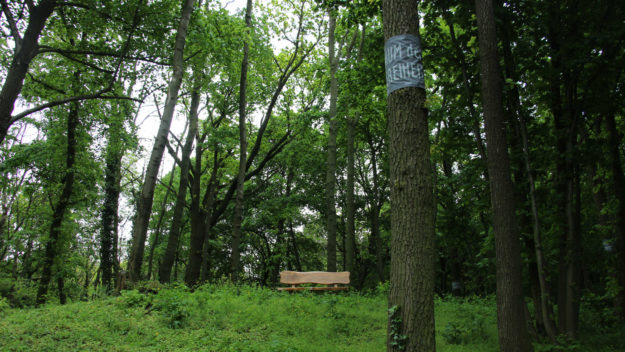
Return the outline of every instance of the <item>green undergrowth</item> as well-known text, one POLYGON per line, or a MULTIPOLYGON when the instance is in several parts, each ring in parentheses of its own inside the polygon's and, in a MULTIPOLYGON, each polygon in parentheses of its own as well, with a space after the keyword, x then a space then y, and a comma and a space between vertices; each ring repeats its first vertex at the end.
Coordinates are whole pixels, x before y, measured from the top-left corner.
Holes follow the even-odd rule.
MULTIPOLYGON (((386 329, 388 309, 384 293, 364 295, 355 292, 334 294, 305 292, 293 294, 249 286, 205 285, 190 293, 185 287, 154 288, 143 293, 136 290, 124 291, 121 296, 63 305, 49 305, 41 308, 17 309, 2 304, 0 320, 0 351, 385 351, 386 329)), ((436 331, 437 351, 461 352, 497 351, 496 315, 494 299, 448 299, 436 301, 436 331)), ((582 345, 575 351, 596 351, 582 345)), ((549 345, 535 345, 540 350, 549 351, 549 345)), ((601 351, 619 351, 616 349, 606 349, 601 351)))

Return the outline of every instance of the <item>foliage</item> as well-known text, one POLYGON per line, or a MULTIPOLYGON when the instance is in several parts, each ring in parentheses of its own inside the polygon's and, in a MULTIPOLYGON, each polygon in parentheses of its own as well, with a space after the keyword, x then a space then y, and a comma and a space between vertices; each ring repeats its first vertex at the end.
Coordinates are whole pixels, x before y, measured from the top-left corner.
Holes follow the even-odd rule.
MULTIPOLYGON (((21 351, 26 347, 32 351, 54 350, 59 351, 83 350, 102 351, 150 351, 165 348, 169 351, 198 350, 225 351, 384 351, 388 311, 385 295, 364 295, 354 292, 340 294, 307 292, 292 294, 251 286, 235 286, 225 283, 217 285, 202 285, 192 292, 182 287, 163 287, 156 293, 141 293, 137 291, 123 291, 120 297, 84 302, 75 302, 64 306, 50 305, 36 309, 5 309, 3 318, 0 322, 0 349, 8 351, 21 351)), ((451 298, 435 300, 437 350, 445 352, 489 352, 497 349, 496 319, 494 298, 472 298, 463 299, 451 298), (463 344, 452 344, 447 341, 446 332, 450 324, 463 331, 463 344), (478 331, 482 338, 466 335, 469 330, 478 331)), ((605 326, 601 333, 583 330, 578 346, 579 351, 616 352, 624 342, 620 326, 605 326)), ((536 350, 555 351, 555 347, 544 344, 535 344, 536 350)))
POLYGON ((0 297, 0 314, 2 314, 7 310, 11 307, 10 306, 8 302, 7 298, 3 297, 0 297))
POLYGON ((34 306, 36 295, 36 288, 34 284, 28 280, 11 278, 11 277, 0 276, 0 297, 3 301, 5 303, 14 308, 25 308, 34 306))
POLYGON ((395 305, 388 309, 388 317, 390 329, 389 336, 391 340, 391 345, 396 349, 400 351, 405 350, 405 341, 409 337, 402 333, 402 321, 399 315, 399 306, 395 305))

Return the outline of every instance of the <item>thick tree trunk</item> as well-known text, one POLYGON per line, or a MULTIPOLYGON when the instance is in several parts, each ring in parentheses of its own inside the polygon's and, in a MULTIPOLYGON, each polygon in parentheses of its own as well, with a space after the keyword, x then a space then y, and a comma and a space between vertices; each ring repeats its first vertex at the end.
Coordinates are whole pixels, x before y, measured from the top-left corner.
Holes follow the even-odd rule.
MULTIPOLYGON (((190 110, 189 115, 189 128, 185 143, 182 152, 181 160, 179 185, 168 240, 166 251, 163 257, 162 262, 159 268, 159 279, 161 283, 166 283, 170 281, 171 270, 176 256, 182 223, 182 217, 186 199, 188 185, 191 153, 198 127, 198 110, 200 99, 199 86, 196 84, 192 93, 190 110)), ((201 176, 197 173, 196 178, 201 176)))
MULTIPOLYGON (((247 89, 247 77, 248 65, 249 45, 248 40, 244 40, 244 54, 241 66, 241 71, 239 97, 239 139, 240 143, 239 158, 239 168, 237 178, 237 192, 235 204, 233 223, 233 229, 232 248, 230 268, 231 278, 234 281, 238 281, 241 269, 240 262, 241 222, 242 224, 244 195, 244 187, 247 159, 247 132, 246 127, 247 89)), ((252 0, 248 0, 245 19, 247 29, 251 31, 252 0)))
MULTIPOLYGON (((391 192, 391 264, 389 306, 395 313, 389 315, 387 351, 403 350, 392 342, 402 339, 402 335, 406 337, 402 343, 405 351, 435 351, 434 308, 433 298, 434 294, 435 257, 434 238, 434 210, 427 112, 424 107, 426 97, 424 88, 410 87, 396 90, 387 97, 388 109, 389 157, 391 192)), ((419 25, 418 1, 406 0, 384 0, 383 5, 383 24, 385 41, 396 35, 405 34, 419 36, 419 25)))
POLYGON ((498 329, 500 351, 512 352, 516 351, 523 352, 532 350, 525 319, 521 282, 521 260, 515 209, 514 188, 511 180, 503 104, 503 85, 498 57, 494 10, 491 0, 476 0, 476 8, 481 71, 482 95, 486 133, 488 160, 493 216, 493 227, 495 235, 498 329))
POLYGON ((0 93, 0 144, 3 142, 11 125, 11 121, 14 105, 22 89, 24 80, 29 68, 30 63, 37 53, 39 47, 38 40, 47 20, 51 15, 56 7, 59 3, 55 0, 43 0, 33 7, 29 14, 28 24, 25 32, 23 38, 15 40, 15 50, 0 93))
POLYGON ((146 237, 153 203, 153 199, 156 181, 164 150, 167 143, 168 135, 184 72, 183 65, 183 56, 187 29, 194 6, 195 0, 183 0, 181 19, 178 28, 174 47, 173 72, 169 86, 165 106, 156 138, 149 160, 141 193, 138 203, 132 233, 132 244, 129 261, 129 271, 132 282, 140 279, 144 253, 146 237))
MULTIPOLYGON (((546 332, 552 343, 556 343, 557 332, 553 316, 553 310, 552 301, 550 297, 550 289, 546 278, 547 270, 544 257, 541 231, 540 218, 538 210, 538 202, 536 198, 535 182, 534 173, 531 166, 528 134, 525 114, 522 109, 520 101, 520 94, 517 86, 513 85, 510 90, 508 97, 509 110, 515 118, 515 122, 517 125, 522 149, 524 166, 529 188, 529 193, 532 219, 533 243, 535 258, 536 270, 530 270, 536 274, 539 291, 539 298, 538 303, 541 305, 535 307, 537 318, 537 322, 540 321, 544 327, 546 332), (540 318, 537 316, 540 312, 540 318)), ((510 25, 503 27, 501 43, 502 42, 504 58, 506 76, 516 82, 518 79, 510 42, 512 35, 510 25)))
MULTIPOLYGON (((61 235, 61 228, 65 214, 69 206, 70 199, 72 195, 75 178, 75 169, 74 167, 76 155, 76 131, 79 124, 79 106, 77 102, 70 105, 67 123, 67 145, 65 174, 62 181, 63 185, 62 191, 58 201, 54 209, 47 243, 45 249, 42 274, 37 294, 36 300, 37 306, 45 303, 49 285, 52 278, 52 269, 56 259, 62 246, 59 240, 61 235)), ((59 288, 61 293, 63 287, 60 284, 59 288)))
POLYGON ((336 14, 330 9, 330 16, 328 28, 329 38, 328 44, 330 68, 330 100, 328 120, 329 124, 326 171, 325 193, 326 211, 327 251, 327 271, 331 272, 335 272, 337 268, 336 239, 337 227, 335 194, 336 176, 336 155, 337 149, 336 145, 337 127, 336 117, 337 113, 338 87, 336 76, 338 65, 335 52, 335 40, 336 14))

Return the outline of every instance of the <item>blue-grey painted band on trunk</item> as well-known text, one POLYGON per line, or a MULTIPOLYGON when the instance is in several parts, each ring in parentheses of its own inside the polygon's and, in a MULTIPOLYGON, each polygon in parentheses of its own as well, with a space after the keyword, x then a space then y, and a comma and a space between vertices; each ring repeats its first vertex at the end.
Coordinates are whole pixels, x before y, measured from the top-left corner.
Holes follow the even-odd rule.
POLYGON ((413 35, 407 34, 403 34, 392 37, 385 42, 385 62, 387 90, 387 96, 397 89, 408 87, 416 87, 425 88, 424 77, 424 72, 422 62, 422 52, 419 38, 413 35))

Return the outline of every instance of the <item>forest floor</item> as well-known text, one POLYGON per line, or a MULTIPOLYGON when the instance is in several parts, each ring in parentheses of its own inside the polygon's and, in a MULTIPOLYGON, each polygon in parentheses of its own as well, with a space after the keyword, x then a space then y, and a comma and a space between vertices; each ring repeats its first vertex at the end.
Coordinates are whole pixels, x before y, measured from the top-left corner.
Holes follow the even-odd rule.
MULTIPOLYGON (((0 320, 0 351, 342 351, 385 351, 387 304, 384 293, 361 294, 357 293, 325 294, 303 293, 292 294, 248 286, 206 285, 192 293, 182 287, 155 289, 155 293, 143 294, 138 291, 126 291, 119 297, 72 303, 65 305, 51 304, 41 308, 17 309, 4 308, 0 320)), ((494 298, 436 299, 436 329, 437 351, 463 352, 497 351, 496 312, 494 298)), ((548 345, 535 344, 536 351, 625 351, 625 339, 614 327, 600 331, 586 331, 579 343, 564 349, 548 345)))

